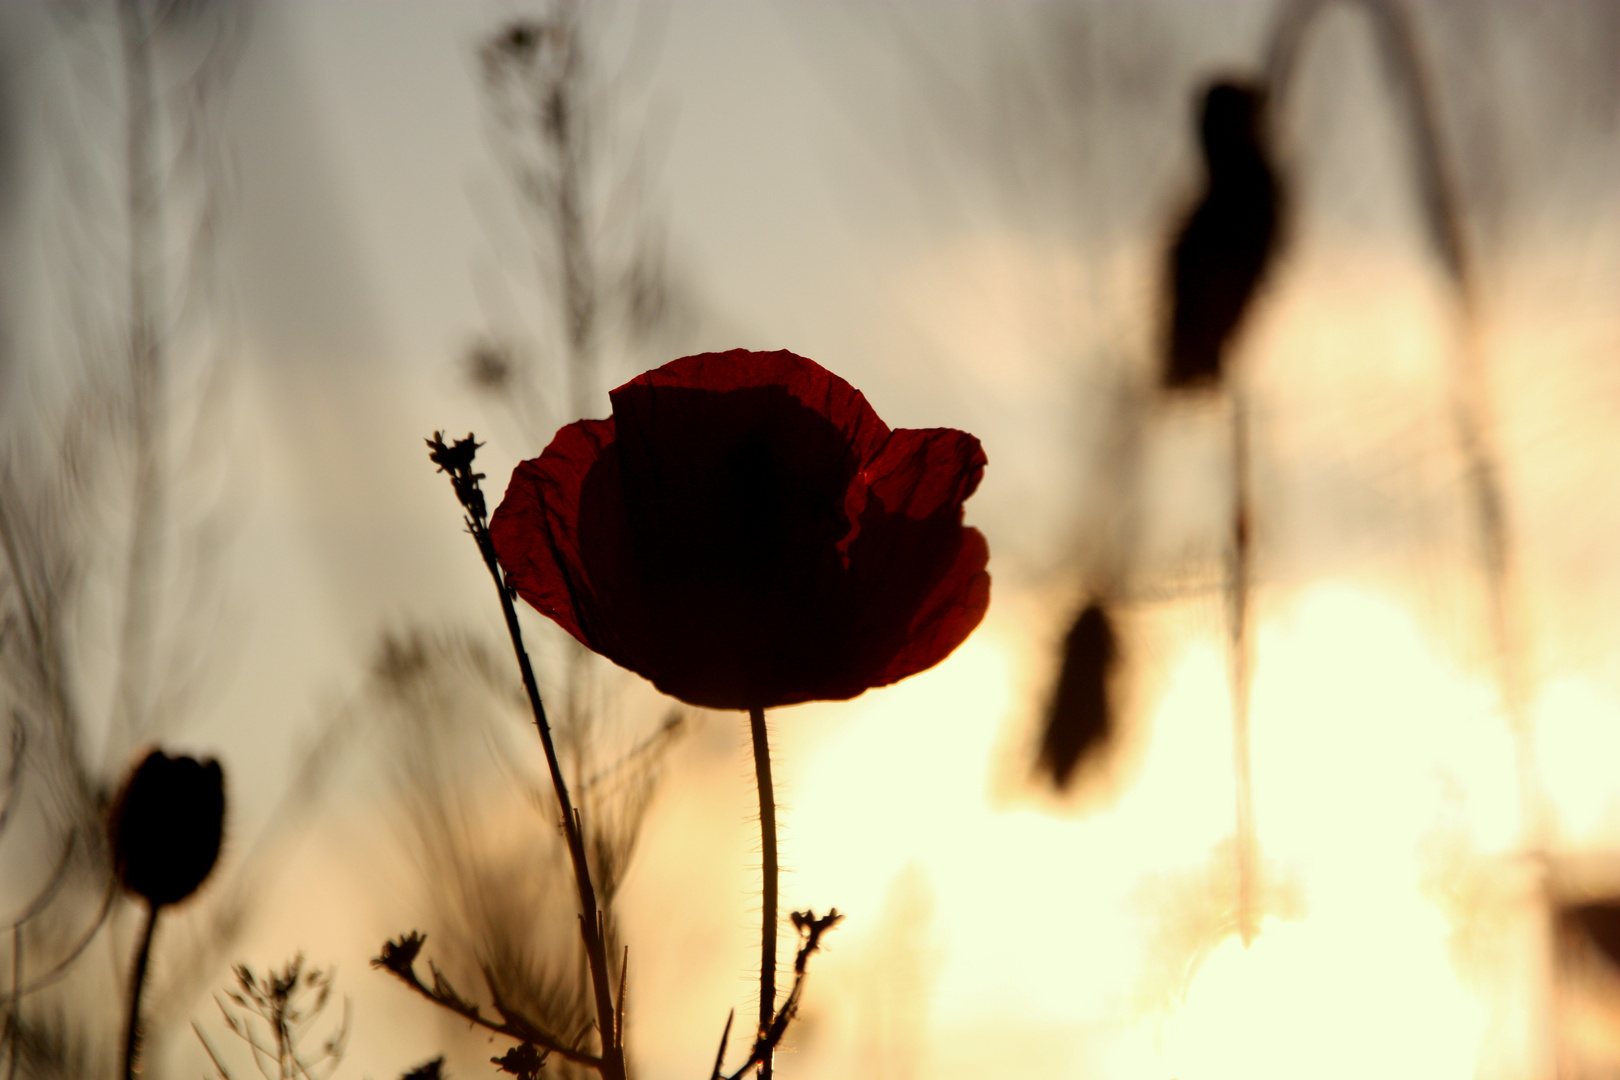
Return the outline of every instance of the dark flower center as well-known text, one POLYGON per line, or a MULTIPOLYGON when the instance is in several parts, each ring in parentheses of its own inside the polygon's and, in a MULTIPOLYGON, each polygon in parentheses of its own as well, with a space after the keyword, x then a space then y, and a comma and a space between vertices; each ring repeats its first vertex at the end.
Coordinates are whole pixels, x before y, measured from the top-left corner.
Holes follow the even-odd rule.
MULTIPOLYGON (((637 568, 653 633, 676 642, 704 642, 712 654, 691 661, 731 668, 739 680, 776 679, 782 666, 806 662, 797 635, 837 591, 842 569, 836 543, 850 530, 843 503, 857 466, 848 438, 831 421, 778 386, 723 391, 630 387, 615 396, 616 456, 637 568)), ((587 481, 584 499, 604 498, 608 492, 587 481)))
POLYGON ((722 467, 717 513, 721 526, 716 537, 721 549, 720 568, 731 566, 739 576, 758 584, 760 579, 776 572, 788 538, 784 536, 784 475, 773 448, 762 435, 755 435, 728 452, 722 467))

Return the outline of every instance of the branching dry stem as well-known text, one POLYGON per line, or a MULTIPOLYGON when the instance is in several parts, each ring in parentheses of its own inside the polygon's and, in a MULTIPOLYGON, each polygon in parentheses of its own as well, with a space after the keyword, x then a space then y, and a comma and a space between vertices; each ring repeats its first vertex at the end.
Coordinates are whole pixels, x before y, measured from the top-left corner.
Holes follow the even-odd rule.
POLYGON ((439 432, 429 442, 431 459, 450 476, 458 499, 466 512, 464 521, 478 546, 498 594, 533 716, 546 756, 574 872, 581 913, 580 918, 595 999, 595 1007, 603 1054, 593 1065, 605 1080, 626 1080, 624 1051, 617 1025, 610 974, 601 929, 602 915, 591 878, 580 817, 570 798, 532 666, 523 642, 514 602, 514 592, 506 583, 490 535, 485 501, 478 483, 484 476, 471 470, 478 444, 471 434, 447 446, 439 432))
POLYGON ((722 1074, 721 1066, 735 1013, 728 1017, 710 1080, 741 1080, 751 1068, 759 1066, 763 1077, 773 1054, 798 1011, 807 975, 809 957, 818 950, 821 936, 843 919, 835 907, 819 918, 812 910, 792 913, 792 920, 802 939, 794 963, 794 982, 782 1006, 762 1029, 743 1065, 730 1075, 722 1074))
POLYGON ((414 962, 425 937, 413 932, 387 944, 381 955, 372 961, 372 966, 388 971, 413 990, 434 1003, 489 1031, 532 1044, 544 1051, 599 1071, 603 1070, 603 1059, 568 1045, 565 1041, 497 1002, 496 1008, 504 1017, 500 1021, 484 1016, 477 1005, 462 996, 434 965, 429 964, 433 979, 432 988, 423 983, 414 971, 414 962))

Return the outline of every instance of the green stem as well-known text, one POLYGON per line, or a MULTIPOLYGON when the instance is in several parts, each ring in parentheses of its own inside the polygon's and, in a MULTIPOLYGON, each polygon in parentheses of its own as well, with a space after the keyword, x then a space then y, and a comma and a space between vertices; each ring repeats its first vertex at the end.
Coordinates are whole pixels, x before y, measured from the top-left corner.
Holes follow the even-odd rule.
POLYGON ((123 1080, 132 1080, 139 1072, 139 1059, 141 1048, 140 1006, 156 924, 161 905, 149 906, 131 978, 129 997, 129 1008, 125 1042, 123 1080))
MULTIPOLYGON (((762 919, 759 1018, 759 1031, 762 1038, 769 1031, 775 1018, 775 992, 778 892, 778 865, 774 795, 764 708, 753 706, 750 710, 750 724, 759 803, 762 844, 762 919)), ((769 1054, 761 1065, 760 1080, 771 1080, 772 1061, 769 1054)))

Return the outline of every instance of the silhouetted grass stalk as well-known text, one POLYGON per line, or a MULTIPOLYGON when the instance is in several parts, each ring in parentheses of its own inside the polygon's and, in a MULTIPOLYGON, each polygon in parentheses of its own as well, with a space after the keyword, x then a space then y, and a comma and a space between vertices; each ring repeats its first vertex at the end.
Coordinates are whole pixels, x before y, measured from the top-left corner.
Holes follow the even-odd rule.
POLYGON ((1234 378, 1229 388, 1231 414, 1233 501, 1231 563, 1228 588, 1230 688, 1232 707, 1235 812, 1238 882, 1238 928, 1245 946, 1257 935, 1258 876, 1258 839, 1254 816, 1250 735, 1250 705, 1253 658, 1251 493, 1247 420, 1243 391, 1234 378))
POLYGON ((10 996, 6 1017, 6 1041, 8 1053, 8 1080, 15 1080, 18 1071, 20 1052, 20 993, 23 969, 23 950, 22 923, 12 926, 12 963, 10 996))
MULTIPOLYGON (((541 739, 560 812, 580 906, 580 926, 589 965, 601 1048, 601 1059, 593 1064, 605 1080, 626 1080, 625 1060, 602 933, 603 913, 598 905, 587 858, 580 814, 572 803, 529 657, 525 647, 510 587, 506 584, 489 532, 484 500, 476 482, 483 476, 471 471, 472 451, 453 465, 440 458, 436 450, 435 459, 452 477, 459 500, 466 511, 465 522, 479 549, 496 588, 533 717, 541 739)), ((456 446, 477 449, 471 435, 456 446)), ((430 444, 445 449, 439 436, 430 444)))
POLYGON ((843 916, 833 907, 825 916, 817 917, 813 910, 792 913, 792 921, 802 940, 794 960, 794 980, 786 999, 757 1037, 748 1057, 738 1069, 729 1075, 721 1072, 730 1033, 735 1017, 735 1010, 729 1013, 709 1080, 741 1080, 749 1070, 759 1065, 762 1076, 769 1075, 772 1057, 788 1026, 797 1015, 807 976, 809 957, 818 950, 822 935, 843 920, 843 916))
MULTIPOLYGON (((1494 669, 1516 745, 1518 781, 1527 841, 1533 850, 1544 852, 1546 823, 1537 781, 1523 663, 1525 651, 1511 537, 1500 459, 1491 437, 1491 413, 1488 380, 1481 348, 1477 288, 1467 254, 1460 198, 1445 161, 1434 95, 1412 26, 1401 6, 1388 0, 1350 0, 1368 14, 1382 61, 1404 115, 1416 172, 1415 181, 1423 221, 1435 254, 1453 288, 1463 339, 1452 354, 1451 411, 1465 468, 1486 591, 1494 669)), ((1272 34, 1267 76, 1273 97, 1279 102, 1288 89, 1310 23, 1331 0, 1298 0, 1284 9, 1272 34)))
MULTIPOLYGON (((1414 30, 1403 8, 1391 0, 1352 0, 1367 13, 1386 73, 1404 112, 1421 212, 1434 251, 1453 288, 1462 339, 1451 354, 1450 406, 1465 469, 1485 588, 1493 667, 1514 744, 1516 777, 1526 848, 1542 866, 1543 934, 1549 953, 1553 946, 1555 904, 1549 872, 1550 817, 1538 777, 1525 663, 1528 653, 1500 455, 1492 440, 1491 394, 1482 348, 1478 289, 1469 259, 1458 186, 1446 164, 1436 102, 1414 30)), ((1293 74, 1308 27, 1330 0, 1296 0, 1283 9, 1272 32, 1267 77, 1275 99, 1281 99, 1293 74)), ((1565 1073, 1558 1033, 1560 1027, 1557 982, 1553 977, 1543 1019, 1555 1077, 1565 1073)))

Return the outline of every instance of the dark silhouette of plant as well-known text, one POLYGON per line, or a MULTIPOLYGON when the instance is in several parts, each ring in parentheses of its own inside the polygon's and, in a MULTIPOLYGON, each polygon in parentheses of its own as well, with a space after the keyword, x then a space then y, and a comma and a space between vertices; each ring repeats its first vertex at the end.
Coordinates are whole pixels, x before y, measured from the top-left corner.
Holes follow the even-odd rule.
MULTIPOLYGON (((617 1022, 623 1007, 615 1007, 613 985, 604 938, 605 913, 598 900, 581 818, 573 803, 516 616, 512 593, 503 577, 489 533, 487 507, 479 484, 484 475, 472 471, 478 444, 471 436, 447 445, 440 434, 429 440, 430 458, 450 478, 467 526, 478 547, 498 593, 530 707, 545 755, 577 892, 580 929, 588 962, 599 1049, 594 1055, 563 1033, 542 1032, 544 1039, 524 1039, 598 1070, 605 1080, 623 1080, 626 1074, 622 1032, 617 1022)), ((416 989, 420 986, 410 966, 420 948, 421 937, 406 936, 382 953, 375 962, 416 989)), ((473 1021, 490 1027, 473 1006, 436 973, 430 997, 473 1021)), ((623 993, 621 966, 620 998, 623 993)))
POLYGON ((444 1058, 440 1056, 432 1059, 413 1069, 402 1076, 401 1080, 449 1080, 443 1070, 444 1058))
MULTIPOLYGON (((350 1029, 349 999, 344 999, 341 1017, 322 1034, 313 1050, 302 1049, 312 1039, 331 1000, 333 969, 305 967, 302 954, 294 956, 282 969, 259 976, 244 964, 233 968, 237 986, 214 999, 228 1029, 247 1045, 255 1066, 265 1080, 329 1080, 343 1058, 350 1029)), ((219 1052, 195 1022, 193 1028, 221 1080, 234 1080, 219 1052)))
POLYGON ((1102 603, 1093 599, 1082 610, 1066 636, 1057 687, 1048 706, 1036 764, 1037 772, 1060 791, 1068 789, 1082 760, 1112 737, 1115 723, 1111 684, 1118 661, 1118 640, 1109 611, 1102 603))
POLYGON ((1264 88, 1252 82, 1224 78, 1203 90, 1198 133, 1206 174, 1204 192, 1177 235, 1169 254, 1169 326, 1164 348, 1163 385, 1170 392, 1210 389, 1225 393, 1230 408, 1233 505, 1226 592, 1234 744, 1239 930, 1246 943, 1256 934, 1257 842, 1255 837, 1249 728, 1252 633, 1252 519, 1247 410, 1241 373, 1230 369, 1227 355, 1277 249, 1281 230, 1281 187, 1271 161, 1264 88))
POLYGON ((710 1080, 739 1080, 757 1065, 762 1076, 770 1076, 772 1057, 789 1025, 797 1015, 808 971, 808 959, 819 947, 821 936, 844 918, 836 909, 830 909, 825 916, 817 917, 812 910, 791 913, 791 921, 801 939, 793 966, 794 978, 788 994, 782 1003, 762 1025, 748 1056, 738 1068, 727 1076, 721 1072, 734 1015, 729 1015, 721 1038, 710 1080))
MULTIPOLYGON (((765 709, 803 701, 846 699, 930 667, 948 655, 978 624, 989 601, 988 549, 980 533, 962 526, 962 504, 977 487, 986 460, 976 438, 951 429, 889 430, 856 390, 818 365, 793 354, 738 351, 688 356, 641 376, 612 393, 614 417, 565 427, 540 458, 520 464, 489 532, 509 587, 584 643, 690 704, 749 712, 762 833, 763 905, 758 1041, 774 1046, 781 1012, 776 1004, 777 870, 775 806, 765 709)), ((768 1050, 758 1061, 763 1078, 773 1071, 768 1050)))
POLYGON ((554 429, 562 418, 591 415, 600 407, 602 361, 627 359, 652 345, 666 351, 691 323, 691 306, 667 265, 665 232, 649 197, 648 143, 655 126, 645 118, 626 140, 622 130, 633 125, 627 78, 604 73, 593 26, 604 14, 577 0, 550 0, 540 16, 509 21, 483 41, 478 55, 491 144, 517 200, 517 210, 532 245, 540 321, 534 345, 513 340, 510 333, 484 335, 464 354, 464 372, 471 385, 512 407, 528 439, 554 429))
MULTIPOLYGON (((451 985, 456 1000, 490 1002, 519 1022, 579 1046, 591 1026, 592 1001, 588 967, 583 967, 568 849, 560 831, 554 797, 531 778, 504 720, 511 707, 526 708, 526 692, 478 638, 415 631, 386 638, 361 701, 387 751, 376 756, 397 792, 398 815, 392 815, 430 881, 434 970, 423 985, 451 985), (492 834, 487 811, 492 797, 501 802, 498 835, 492 834)), ((568 747, 554 730, 559 756, 596 770, 566 772, 583 819, 591 824, 585 844, 601 910, 604 950, 617 961, 623 958, 615 910, 617 895, 667 750, 684 727, 684 712, 673 711, 651 736, 600 766, 591 747, 568 747)), ((559 1058, 550 1069, 565 1073, 575 1066, 559 1058)))
MULTIPOLYGON (((573 0, 548 0, 532 15, 508 21, 482 40, 478 52, 480 87, 490 144, 514 203, 483 203, 491 244, 504 272, 477 278, 498 318, 496 327, 477 335, 461 358, 463 376, 473 388, 517 421, 516 442, 528 457, 566 420, 600 412, 605 373, 640 371, 646 355, 669 356, 689 337, 696 321, 695 305, 670 266, 653 159, 664 142, 660 111, 638 97, 642 77, 652 66, 653 16, 634 14, 631 53, 616 61, 608 52, 610 9, 573 0)), ((562 638, 547 654, 539 678, 558 683, 550 693, 554 735, 576 780, 601 767, 619 676, 577 643, 562 638)))
MULTIPOLYGON (((514 201, 481 204, 500 272, 478 278, 495 310, 518 316, 476 337, 462 357, 462 373, 469 385, 516 420, 519 444, 532 447, 564 419, 598 411, 604 369, 645 366, 633 357, 649 348, 666 349, 691 326, 691 305, 668 267, 665 232, 651 193, 649 152, 656 126, 649 110, 637 107, 632 79, 648 66, 645 57, 615 74, 604 50, 606 10, 567 0, 552 0, 535 14, 508 21, 482 39, 477 56, 489 142, 514 201)), ((634 761, 615 762, 615 674, 574 641, 561 639, 538 678, 561 672, 552 692, 550 723, 564 769, 586 816, 596 822, 586 845, 603 903, 605 950, 617 955, 613 898, 653 786, 658 760, 684 722, 674 713, 641 742, 634 761)), ((491 894, 470 901, 486 931, 475 965, 489 979, 506 982, 505 994, 548 988, 525 1006, 562 1031, 588 1024, 590 991, 588 964, 580 964, 572 988, 540 949, 530 961, 545 970, 519 975, 487 938, 491 932, 511 936, 514 926, 500 926, 491 894)), ((510 874, 515 868, 486 864, 480 874, 510 874)), ((556 944, 573 956, 571 935, 556 944)), ((561 1060, 552 1067, 566 1074, 575 1067, 561 1060)), ((439 938, 440 950, 462 944, 439 938)))
POLYGON ((492 1063, 497 1064, 501 1072, 516 1076, 523 1080, 538 1080, 540 1071, 545 1065, 546 1055, 531 1043, 523 1043, 501 1056, 491 1059, 492 1063))
MULTIPOLYGON (((8 912, 0 939, 0 1003, 6 1015, 7 1068, 14 1074, 81 1076, 117 1054, 112 1015, 133 1010, 80 959, 122 908, 106 811, 132 750, 192 717, 199 690, 217 676, 218 651, 206 645, 217 628, 226 508, 218 495, 225 340, 215 260, 227 191, 218 137, 220 90, 229 80, 243 38, 246 8, 229 3, 95 2, 50 4, 51 41, 69 61, 65 79, 32 70, 30 92, 46 105, 49 165, 78 182, 43 186, 27 197, 35 220, 65 224, 38 251, 17 247, 53 300, 41 310, 8 307, 0 358, 8 400, 31 405, 10 410, 0 444, 0 713, 16 743, 0 827, 17 826, 39 836, 45 882, 20 912, 8 912), (14 354, 21 341, 37 346, 31 355, 14 354)), ((240 906, 226 904, 197 953, 215 948, 240 906)), ((33 877, 13 847, 5 874, 33 877)))
MULTIPOLYGON (((1412 179, 1428 244, 1448 280, 1461 320, 1461 336, 1452 356, 1450 380, 1452 422, 1466 463, 1466 479, 1486 594, 1494 673, 1516 743, 1521 801, 1526 808, 1527 836, 1533 848, 1546 846, 1547 810, 1534 773, 1524 607, 1520 595, 1508 498, 1499 451, 1494 442, 1492 404, 1482 338, 1479 274, 1469 245, 1461 180, 1441 136, 1441 112, 1423 43, 1405 6, 1392 0, 1343 0, 1364 12, 1387 79, 1400 107, 1404 131, 1411 147, 1412 179)), ((1332 5, 1328 0, 1293 0, 1280 7, 1270 36, 1266 68, 1273 99, 1281 105, 1290 91, 1309 31, 1332 5)))
POLYGON ((516 1039, 522 1045, 532 1046, 545 1055, 556 1054, 563 1059, 602 1070, 602 1058, 578 1047, 578 1035, 567 1035, 548 1029, 497 997, 494 1006, 496 1016, 487 1016, 479 1005, 464 996, 432 962, 428 962, 432 984, 423 983, 415 970, 415 963, 426 937, 414 931, 385 944, 379 956, 373 960, 373 966, 389 972, 414 991, 438 1005, 489 1031, 516 1039))
POLYGON ((224 827, 225 797, 223 772, 217 761, 172 757, 154 749, 131 774, 113 804, 109 825, 114 870, 123 889, 147 903, 146 917, 132 972, 128 997, 123 1062, 124 1080, 131 1080, 140 1070, 142 1029, 141 1002, 148 962, 159 915, 166 906, 177 904, 191 896, 211 873, 218 858, 224 827))

